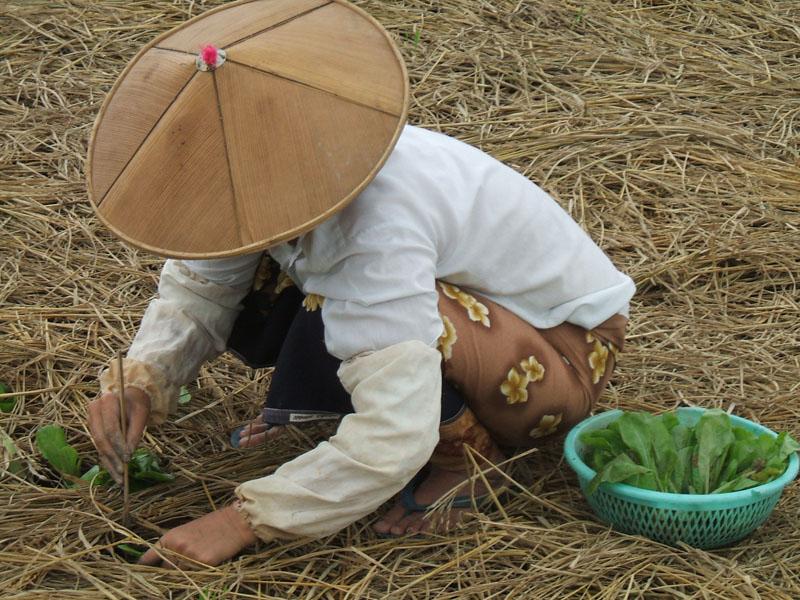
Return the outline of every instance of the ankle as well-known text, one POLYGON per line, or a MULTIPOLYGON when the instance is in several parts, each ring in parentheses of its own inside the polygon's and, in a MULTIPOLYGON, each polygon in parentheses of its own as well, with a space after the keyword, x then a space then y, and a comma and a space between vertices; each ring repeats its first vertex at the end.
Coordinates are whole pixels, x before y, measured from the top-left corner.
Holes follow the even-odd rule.
POLYGON ((431 465, 442 470, 467 474, 472 472, 474 465, 467 453, 470 453, 480 468, 485 468, 487 460, 493 462, 503 459, 503 454, 486 429, 477 419, 469 408, 465 408, 456 418, 441 426, 439 430, 439 441, 430 459, 431 465))

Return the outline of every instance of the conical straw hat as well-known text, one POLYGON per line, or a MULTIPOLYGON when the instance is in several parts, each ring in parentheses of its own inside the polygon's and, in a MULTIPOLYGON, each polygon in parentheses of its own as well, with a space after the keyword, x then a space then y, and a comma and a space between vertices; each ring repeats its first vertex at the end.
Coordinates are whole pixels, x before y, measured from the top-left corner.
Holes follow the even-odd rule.
POLYGON ((402 58, 385 30, 365 12, 341 0, 249 0, 214 9, 157 38, 138 53, 114 85, 97 118, 89 145, 87 173, 89 197, 102 221, 116 234, 136 246, 163 256, 186 258, 215 258, 256 251, 300 235, 345 206, 370 182, 390 153, 405 123, 408 101, 408 81, 402 58))

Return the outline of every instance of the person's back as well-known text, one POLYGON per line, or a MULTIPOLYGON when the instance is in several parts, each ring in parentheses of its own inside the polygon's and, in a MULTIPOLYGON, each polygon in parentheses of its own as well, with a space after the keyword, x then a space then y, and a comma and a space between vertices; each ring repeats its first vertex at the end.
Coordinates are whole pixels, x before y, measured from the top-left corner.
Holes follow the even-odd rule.
POLYGON ((290 267, 305 292, 318 294, 329 301, 322 309, 331 353, 344 359, 360 351, 380 348, 405 336, 431 342, 441 334, 434 283, 436 279, 478 292, 537 328, 549 328, 567 322, 591 329, 617 313, 625 316, 635 286, 629 277, 619 272, 603 252, 578 225, 548 194, 522 175, 479 150, 449 136, 407 125, 388 161, 367 188, 350 205, 301 238, 299 255, 292 248, 273 252, 289 270, 288 256, 298 259, 290 267), (360 331, 373 339, 357 342, 352 324, 369 314, 395 321, 391 326, 392 339, 374 340, 375 331, 360 331), (333 338, 334 331, 340 332, 344 342, 333 338))

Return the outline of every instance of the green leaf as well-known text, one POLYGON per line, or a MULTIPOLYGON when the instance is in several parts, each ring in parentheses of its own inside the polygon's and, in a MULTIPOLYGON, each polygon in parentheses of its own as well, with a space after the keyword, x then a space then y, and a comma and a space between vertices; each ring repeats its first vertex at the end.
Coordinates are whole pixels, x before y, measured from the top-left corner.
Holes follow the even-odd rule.
POLYGON ((53 468, 62 475, 70 475, 76 477, 80 476, 80 460, 77 452, 72 446, 67 443, 65 434, 63 428, 57 425, 48 425, 38 430, 36 436, 36 444, 43 456, 53 468))
POLYGON ((596 474, 587 487, 587 495, 593 494, 602 483, 614 483, 623 482, 635 476, 650 472, 648 468, 641 465, 637 465, 627 454, 621 454, 608 463, 603 469, 596 474))
POLYGON ((624 413, 620 418, 615 421, 618 427, 619 433, 625 445, 633 452, 637 459, 639 464, 655 472, 655 462, 651 451, 652 443, 650 432, 650 422, 653 417, 645 413, 624 413))
POLYGON ((751 479, 745 476, 741 476, 734 479, 723 484, 711 492, 715 494, 720 493, 724 493, 738 491, 759 485, 759 482, 751 479))
POLYGON ((681 425, 680 421, 674 411, 666 412, 661 414, 656 417, 656 420, 661 422, 665 426, 667 430, 671 432, 675 428, 681 425))
POLYGON ((93 482, 93 485, 98 486, 108 485, 112 480, 109 473, 98 465, 95 465, 79 478, 85 481, 93 482))
MULTIPOLYGON (((15 406, 17 401, 17 397, 12 396, 10 397, 0 398, 0 412, 11 412, 15 406)), ((9 385, 4 382, 0 382, 0 394, 7 394, 13 391, 9 385)))
POLYGON ((672 474, 676 467, 678 456, 674 443, 673 438, 663 419, 656 418, 649 421, 649 430, 653 452, 655 459, 656 467, 654 472, 658 490, 663 491, 669 491, 671 488, 671 480, 672 474))
POLYGON ((693 445, 693 431, 687 425, 680 424, 671 429, 671 434, 676 450, 677 450, 693 445))
POLYGON ((727 465, 732 459, 730 455, 731 450, 735 441, 735 437, 731 436, 730 441, 724 453, 715 460, 712 465, 709 472, 709 476, 708 493, 709 493, 725 481, 721 476, 727 465))
POLYGON ((625 481, 625 483, 644 489, 656 491, 661 491, 659 482, 657 476, 654 472, 651 471, 639 474, 625 481))
POLYGON ((606 450, 600 448, 594 449, 591 454, 591 458, 588 463, 595 471, 599 471, 602 468, 615 457, 615 454, 606 450))
POLYGON ((129 463, 129 467, 132 475, 134 475, 138 472, 155 470, 159 469, 157 458, 151 452, 144 448, 139 448, 132 453, 129 463))
POLYGON ((689 479, 691 474, 692 458, 696 447, 692 445, 678 449, 677 454, 677 458, 672 476, 672 485, 674 493, 686 493, 689 483, 689 479))
POLYGON ((615 455, 625 451, 625 447, 618 432, 608 429, 602 429, 600 430, 588 431, 581 435, 581 442, 586 446, 592 448, 607 450, 615 455))
POLYGON ((783 461, 785 460, 800 449, 800 445, 791 436, 784 432, 779 434, 779 435, 775 443, 777 455, 783 461))
POLYGON ((175 480, 175 476, 171 474, 160 471, 141 471, 133 474, 133 478, 138 481, 151 482, 170 482, 175 480))
POLYGON ((766 483, 776 478, 782 474, 786 469, 782 467, 767 467, 757 472, 752 474, 751 478, 761 483, 766 483))
POLYGON ((723 461, 730 447, 735 440, 729 415, 720 409, 713 409, 705 412, 699 420, 695 428, 695 436, 697 440, 697 472, 693 474, 693 486, 697 493, 704 494, 717 487, 715 473, 717 476, 721 468, 720 461, 723 461))
POLYGON ((729 455, 729 461, 736 461, 738 471, 749 469, 756 457, 758 452, 757 443, 757 437, 752 433, 745 431, 746 435, 742 435, 743 428, 734 428, 734 435, 736 440, 732 446, 729 455))
POLYGON ((186 386, 181 386, 178 401, 178 405, 183 405, 187 404, 191 401, 192 397, 186 386))
POLYGON ((739 463, 737 459, 731 456, 733 453, 733 446, 731 452, 729 452, 729 456, 724 468, 719 478, 719 486, 723 486, 726 482, 730 482, 737 478, 737 473, 739 470, 739 463))
POLYGON ((119 543, 116 547, 123 552, 136 559, 139 559, 145 552, 127 544, 119 543))
POLYGON ((148 450, 144 448, 140 448, 133 453, 129 462, 129 474, 131 481, 131 490, 138 491, 159 483, 174 481, 175 477, 174 475, 164 472, 160 465, 156 456, 148 450))

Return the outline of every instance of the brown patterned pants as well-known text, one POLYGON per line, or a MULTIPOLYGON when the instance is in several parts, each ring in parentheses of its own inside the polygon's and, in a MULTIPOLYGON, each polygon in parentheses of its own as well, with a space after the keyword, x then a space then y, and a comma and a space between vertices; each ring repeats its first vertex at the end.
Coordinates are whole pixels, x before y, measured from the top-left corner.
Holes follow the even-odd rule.
POLYGON ((463 462, 461 444, 466 443, 480 451, 492 440, 500 445, 522 448, 534 446, 539 438, 566 430, 587 416, 610 379, 616 362, 617 353, 622 350, 627 319, 617 314, 590 332, 569 322, 549 329, 537 329, 504 308, 484 298, 440 281, 439 307, 446 330, 438 342, 443 355, 444 375, 463 395, 471 413, 440 428, 440 441, 432 461, 442 465, 463 462))

